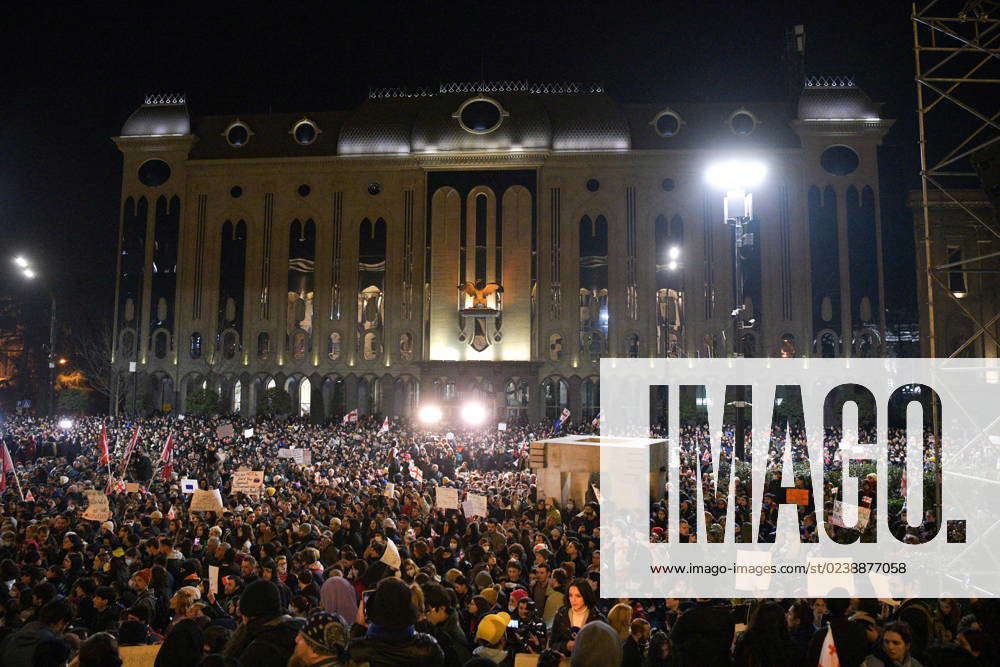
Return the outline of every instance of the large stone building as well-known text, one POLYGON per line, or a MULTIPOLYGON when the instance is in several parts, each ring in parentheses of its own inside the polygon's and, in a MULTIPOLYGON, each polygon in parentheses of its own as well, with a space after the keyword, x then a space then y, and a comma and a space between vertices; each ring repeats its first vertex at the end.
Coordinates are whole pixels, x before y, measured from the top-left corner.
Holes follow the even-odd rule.
POLYGON ((593 418, 599 405, 599 358, 611 356, 867 356, 881 353, 885 333, 877 148, 892 121, 880 118, 877 105, 848 80, 809 80, 795 105, 783 102, 619 104, 598 87, 459 83, 428 91, 376 91, 352 111, 190 117, 184 99, 150 97, 126 122, 116 142, 124 157, 114 357, 120 396, 137 389, 141 406, 179 409, 194 388, 213 388, 228 408, 252 415, 269 386, 285 387, 301 413, 330 418, 350 410, 406 416, 426 402, 449 410, 470 397, 484 402, 498 420, 557 416, 567 406, 576 420, 593 418), (754 216, 740 252, 747 327, 733 345, 733 234, 723 217, 723 194, 709 187, 703 174, 711 163, 736 156, 765 163, 767 178, 754 192, 754 216))

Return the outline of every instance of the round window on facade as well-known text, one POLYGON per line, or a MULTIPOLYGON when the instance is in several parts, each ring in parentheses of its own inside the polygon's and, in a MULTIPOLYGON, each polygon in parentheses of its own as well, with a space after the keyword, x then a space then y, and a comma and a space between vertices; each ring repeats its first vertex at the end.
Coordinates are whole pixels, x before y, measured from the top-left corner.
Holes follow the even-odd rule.
POLYGON ((476 134, 487 134, 497 129, 509 114, 504 110, 498 102, 490 98, 482 97, 476 97, 465 101, 453 115, 466 131, 476 134))
POLYGON ((369 194, 373 196, 378 195, 381 191, 381 187, 379 183, 374 182, 369 185, 367 189, 369 194))
POLYGON ((596 179, 592 178, 587 180, 586 185, 586 189, 591 192, 596 192, 600 187, 600 182, 596 179))
POLYGON ((231 197, 235 198, 239 198, 243 193, 242 187, 238 185, 233 185, 230 191, 231 197))
POLYGON ((838 145, 840 146, 831 146, 824 150, 820 157, 820 162, 823 169, 827 172, 833 175, 844 176, 852 173, 859 167, 859 158, 856 152, 847 146, 838 145))
POLYGON ((669 178, 664 178, 661 183, 661 188, 665 191, 669 192, 675 189, 675 183, 673 179, 669 178))
POLYGON ((231 147, 238 148, 245 146, 249 142, 250 138, 253 134, 248 125, 238 119, 228 126, 224 134, 225 138, 231 147))
POLYGON ((158 159, 150 159, 143 163, 138 170, 138 178, 142 184, 151 187, 157 187, 162 185, 168 181, 171 175, 171 168, 165 161, 158 159))
POLYGON ((314 122, 308 119, 302 119, 293 126, 291 133, 298 144, 305 146, 309 145, 315 142, 320 131, 314 122))
POLYGON ((662 137, 667 138, 673 137, 680 131, 683 121, 677 113, 671 110, 664 110, 659 113, 651 123, 654 127, 655 131, 662 137))
POLYGON ((297 189, 298 194, 302 197, 306 197, 310 194, 311 190, 310 186, 306 184, 301 184, 297 189))
POLYGON ((739 136, 745 136, 751 134, 759 123, 756 117, 750 112, 744 109, 740 109, 733 113, 728 119, 728 123, 732 131, 739 136))

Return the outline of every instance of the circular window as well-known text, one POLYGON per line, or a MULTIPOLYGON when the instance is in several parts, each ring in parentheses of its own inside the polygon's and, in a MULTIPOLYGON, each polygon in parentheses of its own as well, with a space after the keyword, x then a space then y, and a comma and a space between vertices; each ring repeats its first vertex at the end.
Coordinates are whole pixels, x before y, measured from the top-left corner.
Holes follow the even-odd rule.
POLYGON ((677 113, 667 110, 658 114, 655 118, 652 123, 657 133, 662 137, 667 138, 675 136, 679 131, 683 122, 677 113))
POLYGON ((229 145, 235 148, 242 147, 246 145, 253 134, 248 126, 241 121, 237 120, 229 125, 224 134, 229 145))
POLYGON ((381 191, 381 187, 379 183, 373 181, 368 187, 368 193, 373 196, 378 195, 381 191))
POLYGON ((171 175, 171 168, 165 161, 158 159, 150 159, 143 163, 139 168, 138 173, 138 177, 141 183, 149 187, 157 187, 167 182, 171 175))
POLYGON ((590 178, 592 179, 587 180, 586 185, 587 190, 591 192, 596 192, 600 186, 600 182, 596 179, 590 178))
POLYGON ((306 184, 301 184, 297 190, 298 194, 302 197, 306 197, 310 194, 311 190, 310 186, 306 184))
POLYGON ((673 179, 669 178, 665 178, 661 183, 661 188, 665 191, 671 191, 675 189, 675 183, 673 179))
POLYGON ((744 136, 751 134, 755 129, 758 122, 754 115, 748 111, 744 110, 738 110, 730 116, 728 123, 732 131, 737 135, 744 136))
POLYGON ((302 119, 293 126, 291 132, 296 142, 303 146, 312 144, 317 138, 320 131, 312 120, 306 119, 302 119))
POLYGON ((465 101, 454 115, 466 131, 477 134, 484 134, 492 132, 498 128, 507 114, 496 101, 488 98, 480 97, 465 101))
POLYGON ((235 198, 239 198, 243 192, 242 188, 238 185, 234 185, 230 191, 231 197, 235 198))
POLYGON ((842 176, 853 173, 859 167, 859 158, 856 152, 847 146, 831 146, 824 150, 820 157, 820 163, 823 169, 830 174, 842 176))

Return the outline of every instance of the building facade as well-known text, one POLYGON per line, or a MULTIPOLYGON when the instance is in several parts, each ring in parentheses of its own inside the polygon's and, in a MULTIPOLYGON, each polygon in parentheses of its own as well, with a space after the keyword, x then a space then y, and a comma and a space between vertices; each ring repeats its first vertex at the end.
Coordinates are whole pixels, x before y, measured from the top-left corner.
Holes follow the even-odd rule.
POLYGON ((891 124, 850 80, 808 80, 797 103, 619 104, 598 87, 512 83, 447 85, 431 90, 377 90, 350 111, 191 118, 181 98, 152 97, 132 114, 115 140, 124 157, 114 352, 120 396, 139 393, 137 405, 178 411, 195 388, 211 388, 229 410, 253 415, 269 387, 287 388, 298 413, 327 419, 357 408, 361 414, 411 415, 420 404, 439 404, 447 413, 469 398, 483 402, 497 421, 554 417, 568 407, 574 421, 595 417, 599 403, 600 357, 769 356, 874 356, 881 353, 885 335, 877 147, 891 124), (733 341, 734 237, 724 220, 723 195, 705 182, 709 164, 736 156, 766 164, 766 180, 753 191, 754 213, 739 249, 747 328, 733 341))

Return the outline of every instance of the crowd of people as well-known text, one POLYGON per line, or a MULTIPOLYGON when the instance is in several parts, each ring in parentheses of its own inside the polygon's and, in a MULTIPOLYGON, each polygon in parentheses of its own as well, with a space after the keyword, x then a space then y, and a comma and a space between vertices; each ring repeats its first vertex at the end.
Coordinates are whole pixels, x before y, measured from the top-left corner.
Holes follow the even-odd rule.
MULTIPOLYGON (((475 666, 561 663, 596 667, 817 665, 831 632, 841 666, 1000 665, 1000 613, 993 599, 900 600, 892 604, 868 599, 609 599, 600 597, 599 505, 537 497, 527 443, 552 434, 552 425, 512 425, 506 430, 435 431, 373 417, 349 424, 225 417, 209 419, 162 416, 81 418, 70 424, 35 417, 3 416, 0 431, 14 471, 2 472, 0 537, 0 665, 249 665, 411 665, 475 666), (487 497, 485 517, 437 506, 436 486, 487 497), (190 479, 202 491, 220 490, 222 511, 191 511, 190 479), (107 491, 109 515, 104 521, 85 519, 88 491, 107 491), (240 470, 263 471, 262 487, 256 493, 233 493, 233 479, 240 470), (101 462, 102 431, 110 444, 110 460, 101 462), (161 460, 168 437, 171 455, 161 460)), ((653 537, 663 534, 666 506, 651 505, 653 537)))

